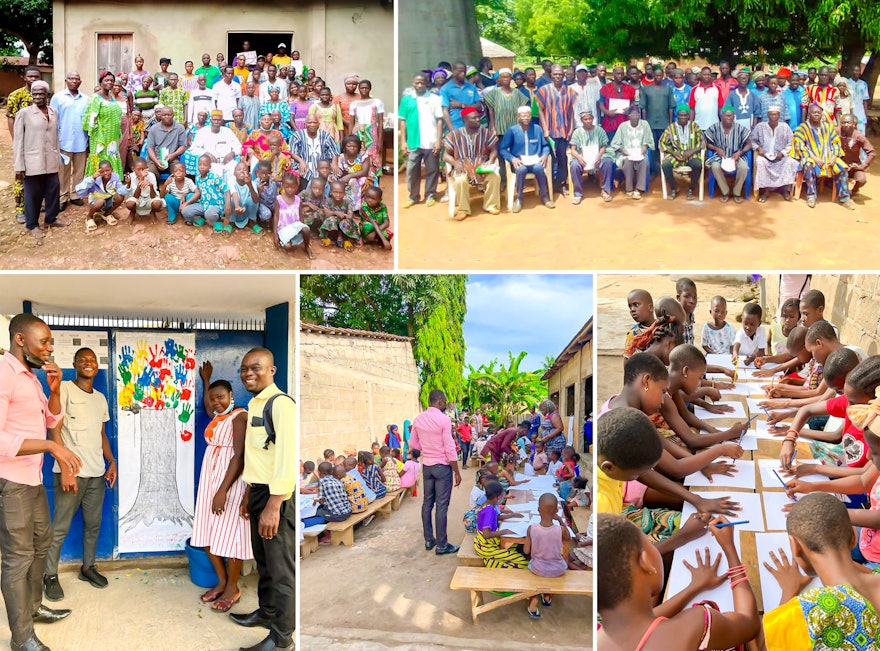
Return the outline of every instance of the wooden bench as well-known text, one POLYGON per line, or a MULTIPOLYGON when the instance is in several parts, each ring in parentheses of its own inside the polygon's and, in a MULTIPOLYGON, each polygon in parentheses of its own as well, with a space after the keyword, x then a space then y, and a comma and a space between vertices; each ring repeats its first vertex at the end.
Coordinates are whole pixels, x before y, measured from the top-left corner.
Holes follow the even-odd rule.
POLYGON ((318 550, 319 546, 318 536, 326 529, 327 524, 319 524, 303 529, 303 540, 301 544, 301 558, 303 559, 307 558, 310 554, 318 550))
POLYGON ((590 509, 581 507, 576 507, 571 509, 573 527, 577 533, 587 533, 589 522, 591 511, 590 509))
POLYGON ((474 544, 475 534, 465 533, 464 537, 461 543, 460 548, 457 554, 460 566, 467 567, 486 567, 483 559, 479 557, 474 548, 474 544))
POLYGON ((394 503, 398 498, 399 491, 374 500, 363 512, 351 515, 345 521, 327 523, 327 529, 331 535, 330 542, 332 547, 341 544, 349 547, 353 545, 353 535, 355 526, 372 515, 380 515, 386 518, 390 517, 394 503))
POLYGON ((568 571, 561 577, 549 578, 539 577, 528 570, 516 569, 496 569, 459 566, 456 570, 450 586, 451 590, 468 590, 471 594, 471 608, 474 625, 479 615, 497 608, 544 593, 555 595, 593 595, 593 573, 589 571, 568 571), (514 592, 515 594, 484 603, 484 593, 492 591, 505 592, 514 592))

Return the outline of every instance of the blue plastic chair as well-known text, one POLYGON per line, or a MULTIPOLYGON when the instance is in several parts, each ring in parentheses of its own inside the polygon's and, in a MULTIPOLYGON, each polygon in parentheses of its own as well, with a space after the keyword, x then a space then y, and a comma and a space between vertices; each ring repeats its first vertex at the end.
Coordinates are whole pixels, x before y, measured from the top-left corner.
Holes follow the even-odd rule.
MULTIPOLYGON (((160 173, 159 177, 157 182, 161 182, 168 179, 170 176, 170 172, 166 172, 164 173, 160 173)), ((144 144, 140 152, 140 157, 147 158, 147 145, 145 140, 144 144)))
MULTIPOLYGON (((748 164, 748 171, 744 185, 744 197, 747 201, 750 197, 752 188, 753 164, 753 153, 751 149, 746 152, 745 156, 748 164)), ((714 174, 710 170, 707 174, 708 180, 709 197, 714 198, 715 185, 716 185, 714 174)))

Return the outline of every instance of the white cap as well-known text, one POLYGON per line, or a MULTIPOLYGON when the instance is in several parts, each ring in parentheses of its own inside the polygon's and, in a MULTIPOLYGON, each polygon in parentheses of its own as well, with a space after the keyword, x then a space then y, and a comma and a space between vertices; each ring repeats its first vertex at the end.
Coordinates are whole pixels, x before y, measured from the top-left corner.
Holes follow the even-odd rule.
POLYGON ((589 71, 588 67, 582 64, 580 64, 575 68, 575 72, 584 71, 588 72, 589 71))
POLYGON ((277 45, 277 48, 287 48, 286 44, 282 42, 277 45))

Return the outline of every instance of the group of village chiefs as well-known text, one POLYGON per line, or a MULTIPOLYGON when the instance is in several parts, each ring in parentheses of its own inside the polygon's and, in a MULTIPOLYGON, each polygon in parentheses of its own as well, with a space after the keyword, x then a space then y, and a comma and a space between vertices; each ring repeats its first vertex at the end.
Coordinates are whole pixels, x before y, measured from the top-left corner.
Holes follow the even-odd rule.
POLYGON ((876 151, 865 135, 871 98, 859 64, 846 71, 827 67, 803 69, 782 67, 774 71, 733 66, 724 60, 718 66, 681 69, 677 63, 607 68, 605 64, 586 65, 575 59, 567 67, 545 60, 541 68, 493 70, 491 60, 483 58, 477 67, 458 62, 441 62, 436 69, 420 71, 404 91, 400 107, 401 143, 407 158, 406 173, 409 196, 404 209, 423 200, 429 205, 454 198, 454 219, 463 221, 471 215, 471 189, 482 191, 483 212, 500 213, 502 185, 516 183, 511 212, 521 212, 526 178, 534 176, 541 205, 554 209, 554 193, 573 194, 571 203, 580 204, 585 196, 584 178, 596 177, 603 201, 612 201, 619 176, 627 199, 638 200, 648 190, 650 178, 662 174, 669 189, 667 198, 674 201, 679 194, 678 177, 689 177, 686 200, 697 198, 702 175, 709 178, 710 195, 717 189, 721 202, 743 202, 753 185, 758 202, 766 202, 773 191, 789 202, 805 188, 806 204, 813 209, 824 185, 843 207, 854 211, 876 151), (447 172, 447 192, 441 197, 437 192, 443 163, 447 172))

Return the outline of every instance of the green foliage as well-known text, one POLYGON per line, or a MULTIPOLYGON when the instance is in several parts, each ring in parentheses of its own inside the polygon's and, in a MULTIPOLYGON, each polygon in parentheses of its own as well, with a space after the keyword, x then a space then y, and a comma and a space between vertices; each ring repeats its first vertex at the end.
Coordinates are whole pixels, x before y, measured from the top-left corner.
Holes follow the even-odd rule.
POLYGON ((514 5, 515 0, 475 0, 474 4, 479 31, 481 36, 516 52, 520 51, 524 45, 519 32, 514 5))
POLYGON ((466 312, 466 275, 450 275, 399 274, 391 275, 341 275, 324 274, 302 276, 300 291, 300 316, 303 322, 414 337, 413 354, 419 370, 422 403, 427 405, 427 394, 434 389, 442 389, 450 401, 458 401, 463 393, 464 381, 461 374, 464 364, 465 345, 462 326, 466 312))
POLYGON ((594 20, 594 12, 588 0, 516 0, 516 14, 520 27, 520 32, 524 36, 527 53, 537 56, 555 55, 560 56, 581 56, 585 54, 584 41, 594 20))
POLYGON ((468 364, 468 375, 465 386, 464 406, 473 412, 476 408, 484 407, 490 420, 498 424, 502 424, 527 410, 530 405, 536 404, 546 396, 546 387, 541 378, 543 371, 535 372, 521 371, 519 366, 528 353, 524 351, 515 356, 509 351, 507 366, 494 358, 488 365, 482 365, 477 369, 468 364))
POLYGON ((0 44, 9 45, 16 40, 21 40, 29 54, 31 64, 36 63, 39 52, 43 52, 43 59, 47 62, 51 63, 52 23, 52 0, 3 0, 0 4, 0 44))

